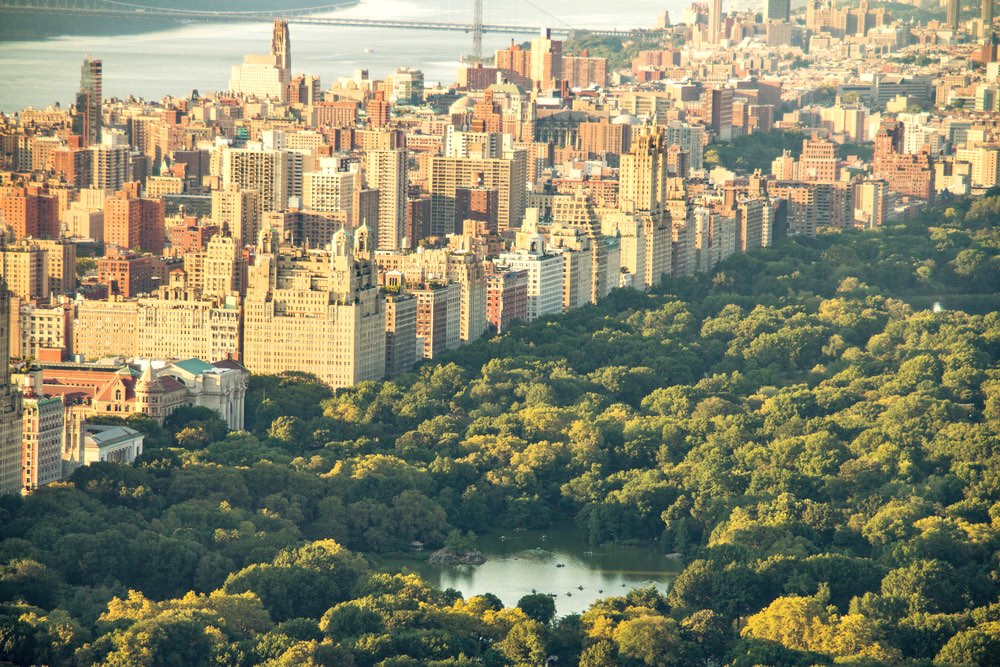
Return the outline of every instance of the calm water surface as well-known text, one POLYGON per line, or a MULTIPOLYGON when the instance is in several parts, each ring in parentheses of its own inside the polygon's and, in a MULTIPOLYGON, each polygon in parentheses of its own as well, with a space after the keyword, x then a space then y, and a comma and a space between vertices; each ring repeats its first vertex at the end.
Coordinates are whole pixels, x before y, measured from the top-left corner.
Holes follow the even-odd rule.
POLYGON ((597 547, 589 545, 578 532, 570 530, 513 532, 480 536, 479 545, 489 560, 482 566, 436 566, 424 562, 392 561, 388 565, 397 569, 408 568, 439 588, 456 588, 465 598, 490 592, 497 596, 508 606, 514 606, 522 596, 535 592, 554 594, 558 615, 584 612, 593 601, 605 597, 623 595, 631 589, 653 585, 665 593, 682 568, 682 561, 662 554, 656 546, 636 548, 612 545, 597 547))
MULTIPOLYGON (((41 109, 57 101, 69 105, 79 85, 80 67, 85 53, 104 60, 104 96, 125 98, 131 95, 156 100, 166 95, 189 95, 194 88, 202 92, 226 89, 231 67, 241 62, 244 54, 268 52, 271 28, 266 22, 242 24, 188 24, 153 33, 113 36, 64 36, 40 41, 0 42, 0 111, 12 112, 31 106, 41 109)), ((337 78, 350 76, 356 68, 368 67, 373 78, 381 78, 401 65, 422 68, 428 81, 454 82, 460 58, 471 50, 471 36, 464 33, 291 25, 293 71, 320 74, 325 89, 337 78)), ((564 23, 576 28, 653 26, 658 13, 667 9, 679 17, 683 0, 624 0, 613 3, 606 0, 532 0, 543 12, 522 0, 484 0, 484 22, 561 27, 564 23)), ((364 0, 357 6, 337 11, 337 16, 471 22, 472 0, 364 0)), ((483 46, 485 54, 508 44, 512 35, 486 34, 483 46)), ((524 34, 513 36, 520 42, 531 38, 524 34)))

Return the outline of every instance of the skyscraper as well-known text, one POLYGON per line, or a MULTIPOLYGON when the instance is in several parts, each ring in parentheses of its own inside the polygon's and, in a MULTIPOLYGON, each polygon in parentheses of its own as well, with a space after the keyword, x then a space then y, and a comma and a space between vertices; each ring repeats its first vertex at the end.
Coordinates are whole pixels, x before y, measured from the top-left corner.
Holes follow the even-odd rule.
POLYGON ((981 16, 984 26, 988 27, 992 25, 994 14, 994 0, 982 0, 981 11, 981 16))
POLYGON ((101 143, 102 131, 102 75, 103 65, 101 60, 91 58, 88 54, 84 60, 81 70, 81 84, 80 93, 77 97, 78 113, 83 115, 79 127, 84 132, 83 136, 87 145, 93 145, 101 143), (80 108, 80 104, 84 104, 84 108, 80 108))
POLYGON ((276 19, 274 23, 271 48, 271 54, 277 58, 276 62, 278 67, 287 73, 286 80, 290 80, 291 68, 291 56, 290 37, 287 19, 276 19))
POLYGON ((722 35, 721 23, 722 17, 722 0, 710 0, 708 10, 708 31, 707 35, 709 43, 714 45, 719 43, 722 35))
POLYGON ((953 30, 957 30, 959 26, 960 6, 959 0, 948 0, 947 7, 947 25, 953 30))
POLYGON ((0 495, 20 492, 22 481, 21 472, 22 450, 22 404, 21 393, 11 386, 9 367, 10 321, 10 296, 4 280, 0 279, 0 495))

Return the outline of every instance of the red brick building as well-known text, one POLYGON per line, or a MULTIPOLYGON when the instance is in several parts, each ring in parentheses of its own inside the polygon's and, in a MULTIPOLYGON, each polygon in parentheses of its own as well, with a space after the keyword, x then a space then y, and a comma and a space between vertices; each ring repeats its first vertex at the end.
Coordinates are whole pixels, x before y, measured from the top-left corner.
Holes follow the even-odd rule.
POLYGON ((326 127, 337 128, 354 127, 357 120, 359 105, 357 101, 338 101, 334 102, 318 102, 313 105, 314 113, 314 126, 319 128, 326 127))
POLYGON ((105 205, 105 220, 104 239, 106 243, 124 250, 139 250, 161 256, 164 246, 164 230, 165 208, 164 203, 160 200, 138 198, 126 189, 115 193, 115 196, 107 199, 105 205))
POLYGON ((498 229, 499 209, 499 190, 481 187, 458 187, 455 192, 455 233, 461 232, 463 227, 462 223, 466 220, 471 220, 484 223, 489 234, 496 234, 498 229))
POLYGON ((4 224, 12 230, 17 239, 32 238, 59 238, 58 202, 55 196, 48 195, 41 187, 30 186, 26 188, 16 187, 0 189, 0 211, 3 215, 4 224))
POLYGON ((501 270, 487 275, 486 299, 486 313, 487 321, 500 333, 506 331, 512 321, 517 320, 525 321, 527 317, 528 272, 524 270, 501 270))
POLYGON ((158 268, 153 258, 149 256, 141 256, 134 253, 122 253, 112 250, 109 255, 98 260, 97 265, 98 280, 100 284, 106 285, 110 294, 118 294, 127 298, 133 297, 145 293, 151 293, 158 285, 158 281, 154 280, 158 268))

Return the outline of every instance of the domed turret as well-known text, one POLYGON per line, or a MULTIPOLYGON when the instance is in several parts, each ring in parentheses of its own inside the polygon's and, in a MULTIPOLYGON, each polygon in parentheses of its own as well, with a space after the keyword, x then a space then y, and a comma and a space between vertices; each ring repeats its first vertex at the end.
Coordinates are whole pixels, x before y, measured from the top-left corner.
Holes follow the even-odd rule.
POLYGON ((352 255, 352 241, 351 236, 342 226, 338 231, 334 233, 331 243, 331 248, 332 252, 335 257, 346 257, 352 255))
POLYGON ((373 250, 371 239, 370 229, 366 223, 364 223, 354 231, 354 251, 355 255, 368 257, 372 254, 373 250))

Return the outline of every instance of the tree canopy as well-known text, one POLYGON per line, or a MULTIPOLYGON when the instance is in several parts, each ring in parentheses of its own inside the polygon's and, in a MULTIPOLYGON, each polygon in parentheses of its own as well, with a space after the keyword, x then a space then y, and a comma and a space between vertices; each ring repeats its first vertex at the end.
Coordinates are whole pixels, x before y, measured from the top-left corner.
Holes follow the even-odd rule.
POLYGON ((164 426, 141 424, 155 446, 133 466, 98 463, 29 496, 0 498, 0 654, 12 664, 191 665, 537 665, 553 654, 565 665, 638 665, 991 664, 997 662, 1000 492, 1000 316, 997 305, 1000 196, 933 210, 903 226, 798 239, 727 260, 713 273, 668 281, 652 294, 620 289, 602 302, 461 348, 404 376, 333 392, 308 374, 251 378, 245 432, 225 433, 209 413, 185 410, 164 426), (466 598, 378 565, 377 555, 402 551, 414 540, 432 547, 470 542, 469 531, 574 524, 593 542, 641 540, 684 555, 687 564, 667 597, 648 589, 597 601, 583 615, 555 618, 547 602, 531 595, 506 608, 492 596, 466 598))

